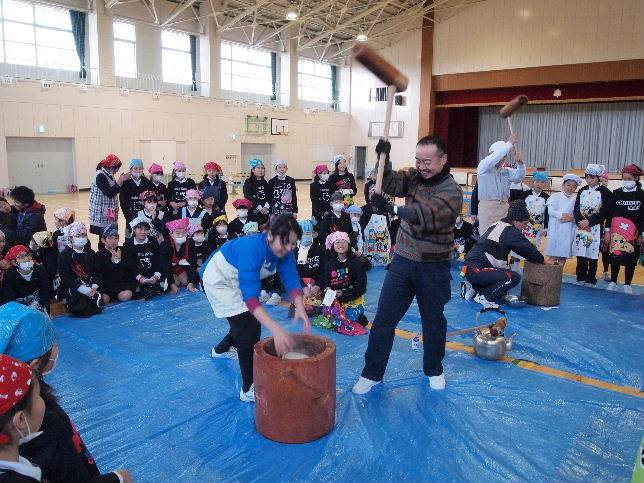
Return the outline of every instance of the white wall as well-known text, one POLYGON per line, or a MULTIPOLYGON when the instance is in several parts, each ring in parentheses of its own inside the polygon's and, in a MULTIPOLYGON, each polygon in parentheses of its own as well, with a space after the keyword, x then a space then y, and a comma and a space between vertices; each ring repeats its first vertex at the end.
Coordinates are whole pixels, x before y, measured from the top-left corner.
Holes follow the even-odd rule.
POLYGON ((437 22, 435 29, 433 67, 434 75, 554 65, 571 64, 644 58, 644 0, 486 0, 464 8, 448 19, 437 22))
MULTIPOLYGON (((75 138, 76 184, 81 188, 89 187, 97 163, 109 152, 114 152, 126 163, 130 158, 142 156, 148 148, 142 147, 141 141, 175 140, 186 143, 185 154, 189 172, 198 177, 202 175, 202 165, 209 160, 216 160, 226 172, 239 171, 238 165, 225 160, 226 155, 241 157, 241 142, 275 143, 274 156, 289 161, 290 174, 298 178, 309 178, 315 161, 314 145, 327 145, 332 152, 350 153, 349 115, 342 113, 321 113, 306 116, 301 110, 292 109, 285 112, 228 106, 223 101, 207 98, 193 98, 189 103, 174 95, 162 95, 160 100, 154 100, 149 92, 132 92, 127 96, 122 96, 117 88, 91 87, 84 93, 75 85, 64 85, 43 91, 39 82, 20 81, 14 86, 0 86, 0 187, 7 187, 9 183, 7 169, 6 136, 35 137, 38 124, 46 124, 46 137, 75 138), (248 114, 289 119, 290 136, 245 136, 245 116, 248 114)), ((148 164, 158 159, 143 159, 148 164)))
MULTIPOLYGON (((407 97, 406 106, 393 106, 392 121, 404 121, 404 136, 400 138, 394 138, 390 140, 392 144, 392 160, 395 167, 404 167, 413 165, 415 146, 418 140, 419 110, 421 39, 421 33, 420 29, 415 29, 400 42, 379 52, 409 77, 409 85, 407 89, 402 95, 407 97)), ((376 77, 355 61, 351 68, 351 105, 350 109, 351 117, 351 144, 355 146, 367 146, 366 166, 373 166, 376 161, 374 149, 378 139, 368 137, 369 121, 384 122, 386 107, 386 102, 369 102, 369 89, 384 86, 376 77)))

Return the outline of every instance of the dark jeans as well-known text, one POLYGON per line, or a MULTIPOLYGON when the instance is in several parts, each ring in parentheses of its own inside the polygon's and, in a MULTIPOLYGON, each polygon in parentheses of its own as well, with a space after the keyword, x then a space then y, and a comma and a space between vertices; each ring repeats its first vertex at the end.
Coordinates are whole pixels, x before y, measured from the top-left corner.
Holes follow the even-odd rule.
POLYGON ((578 282, 586 282, 595 285, 597 281, 596 276, 598 265, 598 260, 579 256, 577 257, 576 278, 578 282))
POLYGON ((447 322, 443 312, 444 306, 451 298, 450 276, 450 261, 438 262, 415 262, 396 254, 389 267, 382 287, 377 311, 369 337, 368 346, 365 356, 365 366, 362 372, 363 377, 376 381, 381 381, 384 375, 394 340, 396 327, 409 308, 415 295, 421 316, 424 345, 423 367, 425 375, 436 376, 443 373, 442 361, 445 351, 447 322))
MULTIPOLYGON (((631 264, 629 265, 625 265, 625 285, 631 285, 633 277, 635 272, 636 264, 631 264)), ((620 270, 620 265, 616 264, 611 264, 611 282, 617 283, 618 278, 620 270)))
POLYGON ((468 266, 466 272, 466 278, 472 285, 475 290, 483 295, 489 301, 495 301, 506 295, 509 290, 514 287, 520 282, 521 278, 519 274, 508 269, 494 268, 479 268, 468 266))
POLYGON ((247 311, 241 314, 227 318, 230 326, 230 330, 224 338, 215 348, 215 352, 220 353, 227 352, 233 345, 237 348, 239 364, 242 377, 242 388, 245 393, 249 390, 253 382, 253 349, 255 344, 260 340, 261 332, 261 325, 250 312, 247 311))

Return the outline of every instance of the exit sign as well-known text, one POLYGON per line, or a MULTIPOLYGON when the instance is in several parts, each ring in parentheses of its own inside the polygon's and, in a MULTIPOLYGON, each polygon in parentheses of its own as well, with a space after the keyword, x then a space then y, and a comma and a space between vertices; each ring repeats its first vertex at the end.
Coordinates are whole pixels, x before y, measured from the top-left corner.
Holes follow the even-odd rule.
POLYGON ((38 134, 45 134, 46 132, 46 126, 43 124, 39 124, 36 129, 38 134))

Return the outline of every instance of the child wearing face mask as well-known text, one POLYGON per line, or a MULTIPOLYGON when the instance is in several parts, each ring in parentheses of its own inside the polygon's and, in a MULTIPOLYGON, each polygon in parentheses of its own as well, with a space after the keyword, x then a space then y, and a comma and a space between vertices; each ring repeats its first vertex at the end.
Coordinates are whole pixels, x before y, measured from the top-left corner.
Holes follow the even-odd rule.
POLYGON ((59 253, 53 241, 53 234, 49 231, 38 232, 33 235, 28 248, 31 250, 33 259, 36 264, 43 266, 47 274, 50 299, 56 295, 60 281, 57 275, 58 269, 58 259, 59 253))
POLYGON ((362 228, 360 224, 360 220, 363 213, 362 209, 358 206, 354 204, 346 208, 345 211, 350 215, 353 230, 356 240, 356 245, 352 247, 355 254, 359 257, 361 257, 363 253, 363 244, 364 246, 363 232, 362 228))
POLYGON ((153 186, 150 180, 143 176, 144 168, 142 159, 131 159, 130 166, 130 178, 124 181, 119 194, 119 198, 120 206, 126 220, 126 224, 136 217, 138 212, 144 207, 140 197, 141 193, 152 190, 153 186))
POLYGON ((296 216, 298 211, 297 202, 297 192, 295 180, 286 174, 288 169, 286 160, 276 160, 274 164, 276 175, 269 180, 270 206, 270 214, 274 216, 285 213, 296 216))
POLYGON ((134 235, 124 243, 123 251, 127 266, 131 271, 134 287, 134 298, 149 301, 152 297, 164 293, 160 283, 163 277, 170 280, 172 276, 162 262, 161 248, 156 238, 150 235, 150 224, 145 218, 136 218, 129 224, 134 235))
POLYGON ((67 228, 72 246, 67 248, 60 254, 58 263, 61 282, 60 293, 65 299, 67 310, 73 315, 81 317, 88 317, 102 312, 105 306, 100 288, 102 284, 102 274, 97 268, 95 253, 92 249, 87 248, 87 230, 83 222, 75 222, 67 228))
POLYGON ((90 189, 90 202, 89 211, 90 233, 100 236, 104 227, 118 221, 118 206, 116 198, 120 191, 124 181, 130 177, 130 173, 124 173, 116 180, 115 176, 122 164, 120 159, 115 154, 109 154, 97 165, 95 177, 90 189))
POLYGON ((270 200, 268 183, 265 179, 265 168, 263 162, 257 158, 250 161, 251 175, 245 181, 243 187, 243 194, 245 199, 250 200, 252 204, 251 209, 251 215, 256 222, 261 226, 267 225, 269 218, 270 200))
POLYGON ((93 457, 69 417, 59 403, 52 387, 44 381, 43 376, 50 374, 55 369, 60 351, 57 332, 50 318, 38 311, 15 303, 10 303, 0 307, 0 325, 3 329, 0 338, 0 351, 29 365, 38 380, 40 387, 38 392, 44 402, 44 416, 40 430, 32 424, 22 433, 19 454, 41 468, 43 479, 51 483, 86 482, 132 482, 131 478, 127 470, 101 475, 93 457))
POLYGON ((568 259, 572 257, 572 246, 575 234, 576 225, 573 213, 576 197, 575 193, 582 181, 580 177, 573 173, 568 173, 563 176, 562 191, 554 194, 550 196, 547 203, 549 218, 549 228, 545 253, 548 257, 556 260, 560 265, 564 265, 568 259))
POLYGON ((193 292, 197 291, 196 285, 200 282, 196 270, 196 252, 193 239, 187 237, 190 221, 186 218, 165 223, 170 234, 169 238, 164 242, 162 249, 162 255, 165 259, 169 267, 170 279, 170 290, 172 294, 176 294, 180 287, 187 287, 188 291, 193 292))
POLYGON ((340 231, 347 233, 351 241, 350 246, 357 246, 357 239, 352 226, 350 215, 344 211, 344 197, 341 192, 336 191, 330 196, 331 211, 324 215, 318 227, 318 235, 321 240, 326 240, 326 237, 333 232, 340 231))
MULTIPOLYGON (((208 258, 213 251, 210 244, 206 239, 205 233, 203 229, 199 226, 194 232, 191 232, 191 236, 194 243, 195 250, 196 268, 198 270, 208 258)), ((197 274, 198 277, 198 271, 197 274)))
POLYGON ((605 241, 608 246, 611 271, 611 280, 606 290, 616 290, 620 267, 625 266, 625 282, 623 286, 623 291, 628 294, 634 293, 631 285, 644 240, 642 236, 644 229, 644 194, 640 182, 642 171, 636 164, 629 164, 622 169, 622 187, 614 191, 610 203, 604 234, 605 241))
POLYGON ((313 172, 314 176, 313 182, 310 185, 310 197, 312 208, 312 216, 315 224, 319 224, 325 214, 331 211, 330 200, 330 196, 335 190, 329 180, 330 175, 328 167, 324 164, 321 164, 316 166, 313 172))
POLYGON ((223 178, 223 171, 218 163, 211 161, 204 165, 205 174, 202 181, 199 183, 197 188, 203 193, 203 199, 206 200, 206 190, 208 190, 208 194, 213 196, 213 206, 211 207, 214 212, 224 212, 226 204, 228 200, 228 195, 226 183, 223 178))
POLYGON ((228 229, 229 229, 226 215, 220 215, 213 220, 212 227, 208 233, 208 242, 211 248, 211 251, 215 251, 219 249, 222 245, 230 239, 228 233, 228 229))
POLYGON ((574 215, 577 227, 573 244, 573 253, 577 258, 576 274, 577 278, 577 284, 595 287, 597 280, 596 276, 602 233, 602 228, 610 206, 611 192, 605 187, 600 185, 600 176, 605 170, 604 166, 596 164, 589 164, 586 168, 585 178, 587 185, 581 189, 578 193, 574 208, 574 215))
POLYGON ((13 482, 43 482, 42 470, 27 459, 19 455, 19 445, 27 438, 39 435, 45 411, 45 404, 40 395, 40 387, 38 379, 33 370, 26 364, 17 360, 10 356, 2 354, 0 358, 0 394, 4 396, 0 405, 0 481, 13 482))
POLYGON ((357 188, 354 175, 348 171, 348 163, 346 157, 341 154, 337 154, 333 159, 334 172, 330 177, 330 182, 333 189, 341 193, 344 197, 345 205, 353 204, 353 196, 355 196, 357 192, 357 188))
POLYGON ((299 222, 302 232, 302 236, 295 253, 298 272, 303 283, 304 298, 314 298, 319 296, 321 292, 319 284, 321 279, 323 269, 326 262, 326 256, 324 248, 319 242, 319 238, 314 236, 313 225, 310 220, 304 220, 299 222))
POLYGON ((26 246, 20 245, 16 245, 10 249, 4 259, 11 264, 12 268, 6 272, 3 287, 3 301, 15 301, 19 303, 42 311, 48 314, 49 310, 50 293, 48 277, 45 268, 41 265, 34 263, 31 252, 26 246))
POLYGON ((75 221, 75 211, 69 208, 63 207, 54 211, 54 221, 56 229, 53 233, 54 246, 57 248, 58 252, 62 252, 69 244, 68 238, 65 229, 67 226, 75 221))
POLYGON ((137 214, 136 218, 141 219, 146 219, 151 227, 150 235, 162 241, 167 235, 167 230, 164 223, 168 222, 166 212, 159 208, 157 196, 155 192, 151 190, 143 192, 140 196, 143 204, 143 208, 137 214))
POLYGON ((134 287, 132 273, 130 268, 124 258, 123 250, 119 245, 119 238, 118 227, 115 225, 110 225, 103 230, 102 239, 104 246, 96 255, 98 272, 102 274, 103 301, 106 305, 111 301, 127 301, 132 299, 134 287))
POLYGON ((160 164, 152 163, 148 170, 150 174, 150 181, 152 182, 152 186, 151 190, 155 193, 158 205, 159 211, 165 211, 167 204, 166 198, 167 186, 163 183, 164 179, 164 175, 163 168, 160 164))
POLYGON ((190 229, 194 230, 198 227, 202 227, 202 220, 205 213, 203 209, 198 205, 201 198, 201 193, 195 189, 191 189, 186 192, 186 206, 180 209, 179 214, 179 219, 188 219, 190 229))
POLYGON ((203 215, 201 219, 201 225, 205 233, 212 227, 215 218, 221 215, 225 215, 225 212, 220 209, 217 202, 219 196, 215 187, 211 186, 206 186, 201 194, 203 215))
POLYGON ((172 179, 168 184, 166 196, 170 209, 171 218, 178 218, 180 215, 180 210, 187 205, 186 200, 186 192, 192 189, 196 189, 196 184, 193 179, 187 177, 186 172, 186 167, 184 163, 176 160, 173 164, 172 179))
POLYGON ((237 217, 232 220, 228 226, 228 235, 230 239, 238 238, 244 235, 243 228, 247 222, 254 221, 254 217, 251 214, 251 210, 253 206, 253 202, 245 198, 241 198, 233 201, 233 207, 236 209, 237 217))

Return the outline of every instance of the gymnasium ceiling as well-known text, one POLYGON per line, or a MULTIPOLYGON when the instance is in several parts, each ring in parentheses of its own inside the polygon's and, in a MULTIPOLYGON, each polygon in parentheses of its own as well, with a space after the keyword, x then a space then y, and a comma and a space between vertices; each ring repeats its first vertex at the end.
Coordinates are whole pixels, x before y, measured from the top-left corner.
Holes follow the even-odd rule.
POLYGON ((105 3, 105 8, 116 17, 134 17, 138 21, 161 27, 179 29, 204 33, 210 20, 214 20, 214 26, 223 38, 234 40, 250 45, 283 51, 290 40, 296 39, 298 54, 308 57, 334 62, 341 62, 356 42, 359 34, 367 35, 370 45, 376 48, 382 48, 397 42, 410 31, 420 28, 422 18, 433 21, 453 15, 456 11, 480 0, 242 0, 95 0, 105 3), (297 12, 298 18, 293 21, 285 20, 288 11, 297 12))

